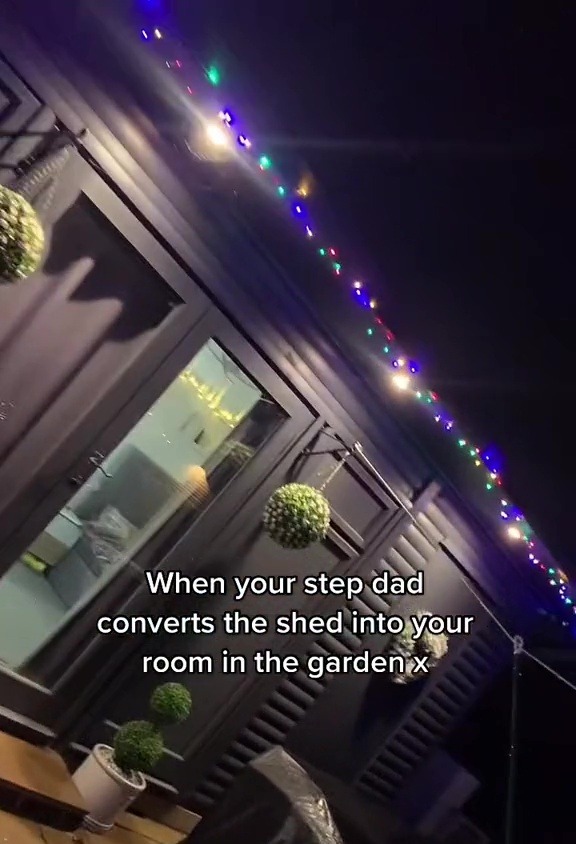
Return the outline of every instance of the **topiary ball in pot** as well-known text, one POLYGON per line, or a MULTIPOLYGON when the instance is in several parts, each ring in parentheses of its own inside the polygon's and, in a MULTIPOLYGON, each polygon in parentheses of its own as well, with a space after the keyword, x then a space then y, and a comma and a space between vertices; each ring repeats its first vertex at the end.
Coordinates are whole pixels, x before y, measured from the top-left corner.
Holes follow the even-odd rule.
POLYGON ((131 721, 122 726, 116 734, 114 741, 114 761, 119 768, 128 775, 135 772, 146 773, 150 772, 160 760, 164 751, 164 745, 162 737, 158 730, 149 721, 131 721))
POLYGON ((166 683, 155 688, 150 699, 150 708, 155 722, 160 726, 166 726, 183 722, 190 714, 192 706, 191 696, 187 688, 178 683, 166 683))
POLYGON ((290 483, 281 487, 273 493, 264 510, 263 525, 269 536, 282 547, 295 550, 305 548, 325 538, 330 524, 330 505, 322 493, 310 486, 297 483, 290 483))
POLYGON ((42 259, 45 243, 43 228, 36 212, 27 200, 15 192, 0 185, 0 283, 12 283, 28 277, 38 269, 42 259))

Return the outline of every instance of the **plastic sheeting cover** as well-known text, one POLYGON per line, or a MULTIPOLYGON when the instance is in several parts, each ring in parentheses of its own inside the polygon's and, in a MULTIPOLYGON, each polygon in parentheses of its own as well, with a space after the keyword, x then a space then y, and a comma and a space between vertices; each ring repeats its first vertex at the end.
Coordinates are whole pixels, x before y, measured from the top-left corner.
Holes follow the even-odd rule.
POLYGON ((232 839, 253 844, 344 844, 333 819, 327 801, 322 792, 302 767, 282 747, 275 747, 249 764, 220 802, 196 828, 187 840, 191 844, 214 844, 232 839))

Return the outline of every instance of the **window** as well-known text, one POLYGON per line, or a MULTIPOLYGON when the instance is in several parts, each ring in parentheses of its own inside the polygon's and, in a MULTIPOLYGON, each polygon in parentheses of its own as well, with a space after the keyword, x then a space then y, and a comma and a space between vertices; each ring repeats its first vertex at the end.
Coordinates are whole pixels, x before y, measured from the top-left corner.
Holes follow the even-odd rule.
POLYGON ((169 387, 0 580, 0 660, 18 670, 83 608, 157 533, 173 522, 190 524, 284 421, 285 414, 214 340, 209 340, 169 387))

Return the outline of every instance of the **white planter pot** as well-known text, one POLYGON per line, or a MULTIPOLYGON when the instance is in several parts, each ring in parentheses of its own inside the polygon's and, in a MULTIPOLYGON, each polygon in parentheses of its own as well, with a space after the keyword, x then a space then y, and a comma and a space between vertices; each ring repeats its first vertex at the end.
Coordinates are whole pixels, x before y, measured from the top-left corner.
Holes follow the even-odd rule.
POLYGON ((99 834, 104 834, 112 829, 116 819, 146 788, 146 780, 142 774, 135 774, 134 779, 129 779, 114 766, 110 764, 112 749, 108 746, 99 744, 94 747, 91 753, 73 775, 72 779, 84 799, 88 812, 84 820, 84 827, 90 831, 99 834))

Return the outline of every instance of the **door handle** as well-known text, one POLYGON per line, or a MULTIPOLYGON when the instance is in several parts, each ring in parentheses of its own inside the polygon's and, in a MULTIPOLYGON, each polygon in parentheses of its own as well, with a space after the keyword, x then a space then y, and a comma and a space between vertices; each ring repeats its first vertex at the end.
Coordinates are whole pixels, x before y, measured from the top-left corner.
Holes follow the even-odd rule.
POLYGON ((102 465, 102 461, 106 458, 99 452, 97 452, 89 457, 89 462, 93 465, 100 471, 108 478, 112 478, 113 476, 107 472, 102 465))
MULTIPOLYGON (((112 478, 113 476, 101 465, 103 460, 105 459, 104 455, 99 452, 96 452, 88 458, 88 462, 97 469, 104 474, 105 478, 112 478)), ((68 478, 68 482, 73 486, 78 487, 83 485, 87 479, 81 470, 79 473, 68 478)))

